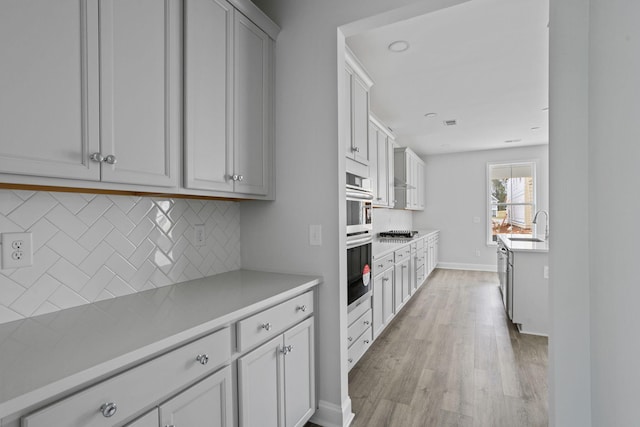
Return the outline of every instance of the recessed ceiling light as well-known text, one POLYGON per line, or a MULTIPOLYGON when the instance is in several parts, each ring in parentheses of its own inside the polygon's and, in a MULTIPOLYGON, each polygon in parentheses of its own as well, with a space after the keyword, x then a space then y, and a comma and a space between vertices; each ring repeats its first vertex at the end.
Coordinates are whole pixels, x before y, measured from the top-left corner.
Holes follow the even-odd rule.
POLYGON ((391 43, 388 47, 389 50, 396 53, 403 52, 409 49, 410 46, 408 42, 403 40, 399 40, 391 43))
POLYGON ((521 139, 510 139, 508 140, 503 141, 506 143, 515 143, 520 142, 523 140, 521 139))
POLYGON ((537 127, 531 127, 532 132, 533 131, 537 131, 541 129, 542 128, 535 126, 537 127))
POLYGON ((427 118, 433 118, 437 116, 437 113, 436 113, 430 112, 432 113, 428 113, 424 115, 427 118))
POLYGON ((546 107, 542 108, 542 111, 548 111, 549 109, 549 107, 546 107))

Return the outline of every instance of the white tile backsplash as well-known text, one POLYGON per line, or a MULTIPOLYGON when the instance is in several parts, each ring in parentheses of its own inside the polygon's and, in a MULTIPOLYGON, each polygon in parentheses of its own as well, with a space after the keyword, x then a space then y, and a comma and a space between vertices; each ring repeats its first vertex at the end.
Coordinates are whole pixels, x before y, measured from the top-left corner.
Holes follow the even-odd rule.
POLYGON ((17 269, 0 269, 0 324, 32 316, 180 282, 234 270, 240 269, 240 223, 238 202, 64 193, 0 190, 0 232, 29 231, 33 232, 34 252, 34 266, 17 269), (194 247, 193 226, 197 224, 205 224, 206 246, 194 247))

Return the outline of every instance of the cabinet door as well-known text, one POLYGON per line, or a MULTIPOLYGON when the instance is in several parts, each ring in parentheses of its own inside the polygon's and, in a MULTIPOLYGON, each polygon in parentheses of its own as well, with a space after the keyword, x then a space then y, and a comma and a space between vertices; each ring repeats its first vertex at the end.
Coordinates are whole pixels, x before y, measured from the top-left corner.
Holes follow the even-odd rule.
POLYGON ((235 12, 234 44, 234 141, 234 175, 239 176, 235 183, 235 191, 241 193, 265 195, 269 192, 270 171, 271 105, 271 42, 268 35, 242 14, 235 12))
POLYGON ((156 427, 160 426, 158 409, 157 408, 138 418, 130 423, 125 425, 125 427, 156 427))
POLYGON ((287 352, 284 356, 284 379, 285 427, 302 427, 315 411, 315 373, 314 350, 314 318, 309 318, 284 333, 284 344, 287 352))
POLYGON ((228 366, 199 382, 160 406, 160 426, 166 426, 173 425, 178 426, 229 427, 233 426, 233 413, 231 367, 228 366))
POLYGON ((116 164, 102 163, 102 181, 137 184, 171 187, 178 185, 177 168, 177 150, 181 140, 180 129, 180 42, 181 3, 177 0, 101 0, 99 4, 100 28, 100 92, 101 150, 102 156, 113 155, 117 160, 116 164))
POLYGON ((394 311, 397 314, 402 306, 406 301, 408 297, 408 292, 410 280, 410 270, 409 266, 410 260, 407 259, 395 265, 394 295, 395 298, 394 311))
POLYGON ((346 112, 348 113, 347 127, 348 132, 347 133, 345 143, 346 157, 353 158, 354 154, 353 135, 353 99, 352 95, 353 91, 353 73, 351 69, 347 68, 345 70, 345 80, 344 82, 345 86, 344 88, 346 112))
POLYGON ((75 0, 2 0, 0 7, 0 100, 0 172, 41 176, 96 180, 100 178, 100 165, 89 160, 90 152, 99 151, 98 58, 98 0, 79 1, 75 0))
POLYGON ((371 162, 370 174, 369 176, 374 198, 372 202, 373 206, 380 206, 378 172, 379 172, 379 168, 377 152, 378 140, 381 136, 376 125, 370 122, 368 131, 370 146, 371 144, 371 154, 370 158, 371 162))
POLYGON ((394 178, 395 174, 394 165, 394 141, 388 137, 387 142, 387 156, 388 162, 387 177, 388 205, 390 208, 394 208, 396 203, 395 196, 395 182, 394 178))
POLYGON ((375 202, 376 205, 381 206, 389 206, 389 149, 388 151, 389 141, 387 135, 380 131, 376 131, 376 138, 371 139, 376 143, 372 147, 375 151, 377 170, 376 174, 377 178, 376 187, 377 191, 375 202))
POLYGON ((368 134, 369 124, 369 92, 366 84, 359 79, 354 73, 353 80, 353 96, 352 100, 353 116, 353 137, 354 159, 361 164, 370 165, 369 139, 368 134))
POLYGON ((240 416, 239 423, 240 427, 277 427, 283 424, 282 418, 284 402, 281 394, 282 386, 282 372, 283 368, 282 351, 283 339, 281 335, 261 346, 252 352, 238 359, 239 412, 240 416))
POLYGON ((394 292, 395 286, 394 271, 396 271, 392 268, 383 273, 386 280, 383 279, 383 324, 386 325, 391 319, 394 315, 395 311, 394 302, 394 292))
POLYGON ((416 183, 417 205, 417 209, 424 210, 425 206, 425 181, 424 183, 425 166, 423 162, 418 159, 416 166, 416 177, 417 175, 416 183))
POLYGON ((373 285, 373 306, 372 310, 373 320, 373 335, 375 339, 383 329, 385 322, 383 311, 384 303, 384 298, 385 274, 379 274, 374 278, 373 285))
POLYGON ((189 188, 233 192, 233 182, 231 178, 233 167, 233 128, 232 124, 233 104, 233 75, 232 71, 233 53, 233 7, 224 0, 185 0, 185 56, 184 60, 185 110, 185 186, 189 188))

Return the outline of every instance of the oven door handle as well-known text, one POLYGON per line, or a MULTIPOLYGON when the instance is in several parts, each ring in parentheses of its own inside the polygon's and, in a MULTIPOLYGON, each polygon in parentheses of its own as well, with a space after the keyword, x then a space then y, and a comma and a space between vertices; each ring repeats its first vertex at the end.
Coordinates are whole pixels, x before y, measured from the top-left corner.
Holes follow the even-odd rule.
POLYGON ((347 190, 346 193, 346 198, 359 201, 360 200, 373 200, 374 198, 373 194, 372 193, 362 192, 351 191, 347 190))
POLYGON ((368 236, 361 237, 357 237, 353 238, 347 237, 347 249, 348 249, 365 244, 374 242, 373 241, 373 236, 371 235, 366 235, 368 236))

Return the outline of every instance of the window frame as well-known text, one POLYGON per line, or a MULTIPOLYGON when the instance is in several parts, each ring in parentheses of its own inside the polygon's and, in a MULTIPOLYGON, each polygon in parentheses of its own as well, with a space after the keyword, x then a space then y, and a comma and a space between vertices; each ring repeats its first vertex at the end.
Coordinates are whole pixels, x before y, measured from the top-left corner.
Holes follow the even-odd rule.
POLYGON ((532 159, 528 160, 508 161, 487 162, 486 169, 486 177, 485 181, 486 185, 485 189, 486 205, 486 246, 497 246, 497 242, 492 240, 493 234, 493 225, 491 220, 492 216, 492 208, 493 204, 491 198, 491 171, 492 167, 499 166, 505 167, 506 166, 515 166, 530 165, 532 169, 533 191, 533 203, 505 203, 505 205, 511 205, 515 206, 520 205, 532 205, 533 212, 536 212, 537 206, 537 189, 538 185, 537 178, 537 173, 538 159, 532 159))

